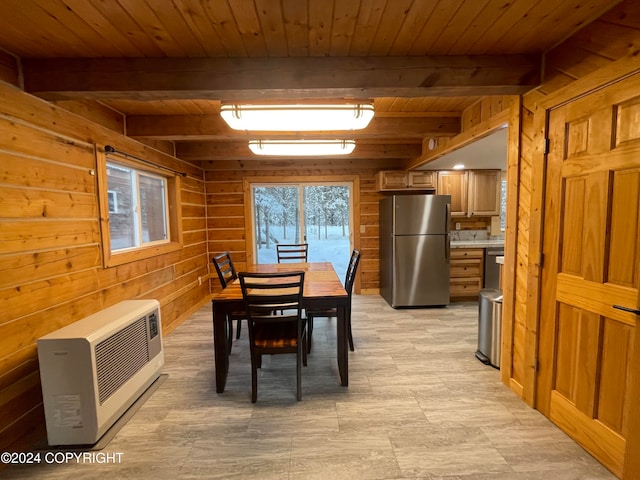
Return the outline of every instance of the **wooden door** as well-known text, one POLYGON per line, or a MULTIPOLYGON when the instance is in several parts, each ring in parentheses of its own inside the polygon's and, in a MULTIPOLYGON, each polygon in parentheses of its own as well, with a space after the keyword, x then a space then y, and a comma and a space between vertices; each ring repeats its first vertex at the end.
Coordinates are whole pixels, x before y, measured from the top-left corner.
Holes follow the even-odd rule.
POLYGON ((630 415, 638 415, 638 405, 630 405, 640 379, 640 367, 634 357, 638 316, 612 307, 616 304, 637 309, 639 305, 640 259, 640 75, 635 75, 549 112, 549 146, 545 200, 542 283, 537 389, 537 407, 553 421, 618 476, 622 476, 625 454, 630 455, 631 446, 627 445, 628 435, 637 450, 639 437, 636 427, 630 428, 630 415))

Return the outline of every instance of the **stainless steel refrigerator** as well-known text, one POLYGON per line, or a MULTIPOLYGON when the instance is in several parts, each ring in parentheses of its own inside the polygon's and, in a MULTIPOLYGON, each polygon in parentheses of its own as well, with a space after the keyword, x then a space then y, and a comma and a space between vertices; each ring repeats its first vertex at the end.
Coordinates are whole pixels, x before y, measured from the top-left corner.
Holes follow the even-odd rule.
POLYGON ((404 307, 433 306, 447 305, 450 301, 450 289, 449 285, 450 273, 450 195, 395 195, 380 200, 380 247, 381 295, 393 308, 404 307))

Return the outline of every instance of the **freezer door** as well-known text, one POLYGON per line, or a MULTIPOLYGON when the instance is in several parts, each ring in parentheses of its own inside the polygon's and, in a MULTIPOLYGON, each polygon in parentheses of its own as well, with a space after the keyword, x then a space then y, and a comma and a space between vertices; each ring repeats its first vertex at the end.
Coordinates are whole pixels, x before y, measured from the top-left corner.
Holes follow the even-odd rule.
POLYGON ((449 240, 448 235, 415 235, 411 236, 393 236, 393 278, 391 306, 397 307, 448 305, 450 300, 450 291, 449 287, 450 271, 449 253, 448 244, 449 240))
POLYGON ((449 233, 449 228, 450 222, 449 217, 450 195, 399 195, 394 197, 394 206, 393 210, 394 222, 394 235, 431 234, 444 234, 449 233))

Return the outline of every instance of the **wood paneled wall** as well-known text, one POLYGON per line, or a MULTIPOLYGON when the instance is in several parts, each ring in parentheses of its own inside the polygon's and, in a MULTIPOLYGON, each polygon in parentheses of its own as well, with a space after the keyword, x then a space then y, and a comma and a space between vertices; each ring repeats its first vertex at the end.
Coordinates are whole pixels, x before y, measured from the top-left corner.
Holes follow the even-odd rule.
POLYGON ((545 78, 542 87, 537 90, 544 94, 549 94, 598 69, 605 67, 614 61, 640 48, 640 3, 635 0, 625 0, 582 29, 558 46, 547 53, 545 61, 545 78))
POLYGON ((100 102, 93 100, 59 100, 52 103, 71 112, 81 116, 91 121, 101 125, 121 134, 126 134, 125 129, 125 116, 122 114, 111 109, 100 102))
POLYGON ((0 80, 15 86, 20 86, 21 80, 19 62, 16 57, 0 49, 0 80))
POLYGON ((539 313, 537 309, 540 237, 541 231, 543 165, 534 165, 534 158, 539 157, 543 147, 543 124, 534 124, 536 108, 550 94, 590 74, 605 72, 618 59, 640 48, 640 3, 627 0, 622 3, 547 54, 546 81, 541 87, 524 96, 516 118, 511 119, 519 130, 518 149, 510 152, 509 195, 517 194, 517 204, 511 206, 507 218, 507 242, 505 256, 505 285, 510 297, 504 299, 503 320, 506 346, 503 358, 502 379, 507 384, 530 405, 534 406, 537 321, 539 313))
MULTIPOLYGON (((308 181, 313 181, 323 177, 358 176, 360 185, 359 204, 354 206, 360 224, 359 245, 354 245, 361 250, 362 258, 359 269, 360 283, 360 293, 379 293, 379 210, 378 203, 382 196, 376 189, 376 174, 378 170, 390 166, 381 164, 376 168, 366 168, 362 166, 345 167, 339 165, 350 162, 332 160, 316 164, 304 161, 283 164, 276 162, 259 163, 255 162, 247 162, 245 168, 229 170, 225 162, 204 162, 207 198, 208 248, 212 255, 222 251, 229 250, 238 269, 245 267, 247 259, 247 247, 245 229, 248 225, 244 213, 243 181, 245 177, 271 177, 279 181, 286 181, 286 177, 303 177, 308 181)), ((220 289, 217 279, 212 279, 212 290, 220 289)), ((372 160, 371 164, 379 163, 372 160)))
POLYGON ((503 353, 501 361, 501 380, 526 401, 524 388, 525 376, 532 371, 525 357, 525 347, 527 336, 527 286, 529 267, 529 233, 532 190, 532 165, 534 132, 533 115, 531 102, 519 103, 512 108, 512 116, 509 135, 510 140, 507 170, 507 196, 508 200, 507 219, 507 230, 505 238, 505 251, 503 317, 503 353))
POLYGON ((160 301, 164 334, 171 330, 200 306, 208 297, 208 262, 204 184, 202 169, 159 152, 0 82, 0 437, 0 450, 5 450, 10 443, 30 432, 41 435, 45 430, 35 341, 39 337, 122 300, 138 298, 154 298, 160 301), (94 143, 116 145, 119 150, 189 173, 181 184, 184 248, 169 254, 106 269, 102 266, 94 143))
POLYGON ((508 110, 518 97, 516 96, 492 96, 488 97, 483 97, 478 101, 463 111, 461 118, 461 132, 465 132, 486 121, 505 110, 508 110))
MULTIPOLYGON (((540 88, 525 95, 520 105, 512 111, 510 125, 516 125, 517 136, 510 147, 508 173, 508 188, 509 202, 505 251, 505 264, 503 312, 503 349, 501 379, 528 404, 549 415, 548 406, 537 400, 538 380, 538 343, 544 340, 540 328, 540 274, 542 269, 544 201, 546 112, 575 95, 598 89, 609 80, 622 77, 638 67, 635 57, 640 49, 640 3, 627 0, 547 54, 547 80, 540 88)), ((634 427, 628 428, 624 478, 638 478, 640 464, 632 452, 640 442, 640 423, 636 422, 634 427)))

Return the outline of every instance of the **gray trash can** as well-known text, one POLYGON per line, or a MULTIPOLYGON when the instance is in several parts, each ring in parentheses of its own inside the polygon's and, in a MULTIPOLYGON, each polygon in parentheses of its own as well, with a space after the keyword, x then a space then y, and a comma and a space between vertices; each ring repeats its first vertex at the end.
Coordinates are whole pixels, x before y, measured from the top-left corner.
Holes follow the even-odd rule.
POLYGON ((479 292, 479 312, 478 335, 478 348, 475 355, 482 362, 497 368, 500 368, 501 344, 502 316, 502 291, 491 289, 484 289, 479 292))

